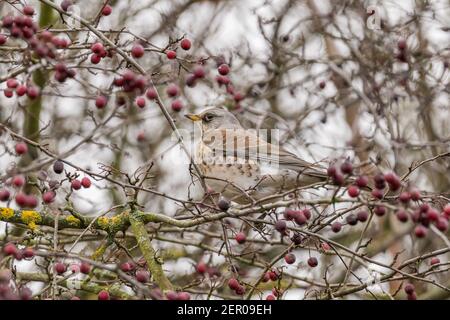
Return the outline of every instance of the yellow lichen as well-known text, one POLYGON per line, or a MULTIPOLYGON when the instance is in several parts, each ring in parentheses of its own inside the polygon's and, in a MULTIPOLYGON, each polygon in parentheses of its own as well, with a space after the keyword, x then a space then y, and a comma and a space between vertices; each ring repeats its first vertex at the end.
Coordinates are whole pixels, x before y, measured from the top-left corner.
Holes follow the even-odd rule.
POLYGON ((36 223, 41 221, 42 219, 41 215, 38 212, 29 210, 23 210, 21 214, 21 218, 24 223, 28 225, 28 226, 31 230, 35 230, 36 228, 36 223))
POLYGON ((3 220, 7 220, 14 216, 14 210, 10 208, 0 208, 0 215, 2 219, 3 220))
POLYGON ((75 226, 79 226, 81 221, 79 219, 72 215, 68 215, 70 216, 67 216, 65 220, 69 223, 69 225, 75 226))
POLYGON ((107 217, 99 217, 98 220, 98 225, 103 229, 107 229, 109 226, 110 219, 107 217))

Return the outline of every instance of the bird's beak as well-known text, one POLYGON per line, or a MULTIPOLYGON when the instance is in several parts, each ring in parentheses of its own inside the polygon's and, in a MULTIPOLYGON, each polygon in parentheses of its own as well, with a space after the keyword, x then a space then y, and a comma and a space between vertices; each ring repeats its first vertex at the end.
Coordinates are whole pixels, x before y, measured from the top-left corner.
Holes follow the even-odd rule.
POLYGON ((203 119, 199 116, 195 114, 185 114, 184 116, 192 121, 199 121, 203 119))

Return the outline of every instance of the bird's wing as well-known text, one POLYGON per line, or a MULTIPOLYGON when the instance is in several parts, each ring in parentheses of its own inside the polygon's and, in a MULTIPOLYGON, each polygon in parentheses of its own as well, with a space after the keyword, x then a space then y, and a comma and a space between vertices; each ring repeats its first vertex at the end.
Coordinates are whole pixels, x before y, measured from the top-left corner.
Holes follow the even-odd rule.
POLYGON ((306 174, 315 175, 319 177, 326 177, 325 168, 301 159, 292 153, 275 144, 269 143, 259 137, 256 131, 241 129, 220 129, 203 136, 203 142, 218 156, 229 157, 233 157, 241 161, 247 161, 251 160, 279 166, 278 168, 294 170, 306 174))

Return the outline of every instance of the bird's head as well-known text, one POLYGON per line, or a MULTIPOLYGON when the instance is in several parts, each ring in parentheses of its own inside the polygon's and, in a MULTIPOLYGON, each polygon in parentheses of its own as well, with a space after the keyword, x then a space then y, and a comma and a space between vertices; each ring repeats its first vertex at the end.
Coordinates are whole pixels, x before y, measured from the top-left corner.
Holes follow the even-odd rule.
POLYGON ((238 129, 242 128, 237 118, 230 112, 224 108, 216 107, 210 107, 203 110, 197 114, 187 114, 184 116, 192 121, 200 123, 203 132, 206 132, 210 130, 225 129, 238 129))

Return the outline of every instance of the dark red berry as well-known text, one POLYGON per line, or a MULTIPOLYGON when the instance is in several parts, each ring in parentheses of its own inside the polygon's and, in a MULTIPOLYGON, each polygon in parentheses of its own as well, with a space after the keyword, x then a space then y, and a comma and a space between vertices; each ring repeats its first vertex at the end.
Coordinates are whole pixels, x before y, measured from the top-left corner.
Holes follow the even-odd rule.
POLYGON ((345 174, 352 174, 353 170, 353 166, 351 162, 347 160, 343 163, 342 163, 341 167, 341 171, 345 174))
POLYGON ((363 188, 367 186, 368 184, 368 177, 366 176, 360 176, 356 179, 355 183, 359 188, 363 188))
POLYGON ((108 291, 104 290, 103 290, 98 293, 98 300, 110 300, 110 296, 108 291))
POLYGON ((48 191, 43 194, 42 198, 44 202, 44 203, 48 204, 53 202, 55 198, 55 193, 52 191, 48 191))
POLYGON ((414 201, 419 201, 421 199, 421 195, 419 190, 415 189, 414 189, 410 191, 411 199, 414 201))
POLYGON ((236 234, 235 239, 238 244, 242 244, 246 242, 246 235, 244 233, 240 232, 236 234))
POLYGON ((227 64, 223 64, 219 66, 218 69, 219 74, 224 76, 228 74, 230 70, 229 66, 227 64))
POLYGON ((19 175, 12 177, 12 182, 13 186, 18 187, 20 187, 24 185, 25 183, 25 178, 23 176, 19 175))
POLYGON ((404 289, 405 293, 409 295, 415 292, 415 288, 413 284, 411 284, 409 283, 405 285, 404 289))
POLYGON ((176 52, 172 50, 168 50, 166 53, 167 58, 170 60, 171 60, 175 59, 177 55, 176 56, 176 52))
POLYGON ((207 267, 206 263, 202 262, 199 262, 196 267, 196 271, 200 274, 204 274, 207 270, 208 267, 207 267))
POLYGON ((375 205, 374 211, 375 215, 380 216, 384 216, 386 212, 386 208, 384 206, 378 205, 376 207, 375 205))
POLYGON ((422 225, 417 225, 414 230, 416 237, 421 238, 425 237, 427 235, 428 231, 426 227, 422 225))
POLYGON ((82 262, 80 266, 80 272, 84 274, 89 274, 91 269, 91 265, 90 264, 86 262, 82 262))
POLYGON ((437 257, 433 257, 432 259, 431 257, 430 264, 431 265, 435 265, 440 263, 440 259, 437 257))
POLYGON ((71 184, 72 189, 77 190, 79 190, 80 189, 82 185, 81 186, 81 181, 77 179, 76 179, 72 181, 71 184))
POLYGON ((64 169, 64 163, 62 161, 58 160, 54 162, 53 167, 54 172, 58 174, 62 173, 64 169))
POLYGON ((143 283, 147 283, 149 281, 150 275, 148 271, 144 270, 138 270, 136 273, 136 280, 139 282, 143 283))
POLYGON ((276 221, 275 225, 275 229, 279 232, 283 234, 287 231, 286 230, 287 226, 285 221, 283 220, 279 220, 277 221, 276 221))
POLYGON ((355 198, 359 196, 360 191, 358 187, 354 185, 352 185, 348 187, 348 190, 347 190, 350 197, 355 198))
POLYGON ((27 88, 27 95, 30 99, 34 99, 38 97, 40 92, 38 88, 34 86, 31 86, 27 88))
POLYGON ((28 6, 24 6, 23 11, 24 14, 28 16, 33 16, 35 12, 34 8, 32 6, 26 5, 28 6))
POLYGON ((166 92, 170 97, 174 97, 178 96, 179 92, 179 89, 177 85, 175 84, 171 84, 167 86, 166 92))
POLYGON ((182 110, 183 108, 183 104, 181 100, 175 99, 177 100, 172 101, 171 106, 172 110, 176 112, 178 112, 182 110))
POLYGON ((105 16, 109 16, 112 12, 112 7, 109 5, 105 5, 102 10, 102 15, 105 16))
POLYGON ((135 103, 139 108, 144 108, 146 104, 146 101, 144 97, 141 96, 136 98, 135 103))
POLYGON ((104 108, 107 104, 107 98, 104 96, 98 96, 95 101, 95 104, 98 109, 100 109, 104 108))
POLYGON ((223 198, 222 198, 218 201, 218 205, 219 209, 223 211, 227 211, 230 207, 230 203, 227 199, 223 198))
POLYGON ((319 86, 320 89, 324 89, 326 85, 326 82, 324 81, 320 81, 319 86))
POLYGON ((132 48, 131 52, 133 57, 136 58, 140 58, 144 55, 145 51, 143 46, 139 44, 135 44, 132 48))
POLYGON ((231 290, 236 290, 238 289, 240 285, 238 281, 234 278, 230 278, 228 282, 228 285, 231 290))
POLYGON ((399 209, 398 211, 397 209, 396 215, 397 219, 402 222, 407 222, 409 217, 408 218, 408 213, 404 210, 403 209, 399 209))
POLYGON ((185 38, 186 39, 181 40, 180 44, 181 48, 185 50, 189 50, 191 47, 191 42, 190 40, 185 38))
POLYGON ((20 142, 15 145, 15 150, 18 155, 22 155, 28 152, 28 148, 27 144, 23 142, 20 142))
POLYGON ((293 220, 295 217, 297 213, 297 211, 295 210, 290 209, 286 209, 283 214, 284 218, 287 220, 293 220))
POLYGON ((304 225, 307 221, 306 217, 305 216, 302 211, 296 211, 296 213, 294 217, 294 221, 300 226, 304 225))
POLYGON ((287 253, 289 254, 286 254, 284 258, 287 264, 291 264, 295 263, 296 259, 295 255, 291 253, 287 253))
POLYGON ((310 267, 312 267, 312 268, 317 266, 318 265, 318 261, 316 257, 310 257, 307 262, 310 267))
POLYGON ((196 78, 204 78, 205 76, 205 71, 203 67, 199 65, 194 68, 193 73, 196 78))
POLYGON ((332 231, 336 233, 340 232, 342 228, 342 224, 341 223, 336 221, 337 222, 334 222, 331 226, 332 231))
POLYGON ((58 262, 57 262, 54 267, 56 272, 59 274, 62 274, 66 272, 67 268, 67 267, 64 263, 58 262))
POLYGON ((349 225, 353 226, 357 224, 358 220, 357 216, 354 214, 350 214, 346 217, 346 221, 349 225))
POLYGON ((9 200, 10 196, 10 192, 6 189, 1 189, 0 192, 0 201, 3 201, 4 202, 9 200))
POLYGON ((3 251, 6 255, 14 255, 16 254, 18 250, 15 244, 11 243, 9 243, 4 246, 3 251))
POLYGON ((407 44, 405 39, 400 39, 397 44, 399 50, 403 50, 402 51, 406 49, 407 48, 407 44))

